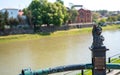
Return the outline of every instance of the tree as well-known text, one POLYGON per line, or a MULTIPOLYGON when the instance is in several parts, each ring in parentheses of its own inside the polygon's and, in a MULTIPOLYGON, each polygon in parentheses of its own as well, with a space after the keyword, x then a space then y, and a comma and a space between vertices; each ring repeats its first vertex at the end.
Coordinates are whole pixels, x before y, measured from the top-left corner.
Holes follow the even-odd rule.
POLYGON ((107 21, 112 22, 117 21, 117 16, 109 16, 107 20, 107 21))
POLYGON ((3 30, 4 30, 4 26, 9 24, 8 18, 9 14, 8 15, 7 9, 4 13, 0 12, 0 29, 3 30))
POLYGON ((12 17, 10 18, 9 18, 8 22, 9 20, 9 24, 12 28, 13 24, 15 26, 16 24, 17 26, 19 22, 18 21, 18 20, 12 17))
POLYGON ((53 3, 55 4, 54 7, 55 5, 54 10, 57 10, 54 12, 53 19, 53 24, 56 25, 60 26, 60 24, 61 26, 64 22, 65 24, 68 19, 68 17, 67 8, 60 3, 58 2, 53 3))
POLYGON ((100 13, 102 16, 106 16, 108 12, 107 10, 100 10, 96 12, 100 13))
POLYGON ((24 14, 26 17, 26 21, 28 24, 29 25, 32 27, 32 15, 31 11, 26 8, 23 9, 24 14))
POLYGON ((92 12, 92 20, 93 22, 97 22, 100 17, 100 14, 96 12, 92 12))
POLYGON ((58 2, 62 4, 63 6, 64 4, 65 3, 61 0, 56 0, 56 2, 58 2))
POLYGON ((105 23, 106 22, 106 18, 105 20, 104 18, 99 21, 100 22, 105 23))
POLYGON ((31 11, 32 15, 32 21, 34 25, 41 25, 42 23, 42 16, 41 11, 42 13, 43 6, 45 2, 44 1, 46 0, 32 0, 31 4, 29 5, 28 10, 31 11))
POLYGON ((77 14, 78 16, 78 11, 76 9, 72 8, 69 10, 69 20, 73 22, 77 21, 76 20, 77 14))
POLYGON ((32 15, 31 11, 28 11, 27 16, 26 14, 28 24, 31 26, 32 26, 32 15))
POLYGON ((66 22, 68 15, 67 16, 67 11, 66 7, 59 2, 51 3, 46 0, 33 0, 30 5, 29 4, 28 10, 30 10, 32 14, 32 21, 34 25, 39 25, 46 24, 48 26, 51 24, 59 26, 66 22))
POLYGON ((41 14, 43 15, 41 16, 43 24, 47 24, 48 27, 51 23, 52 25, 54 11, 53 9, 53 5, 54 4, 50 3, 46 2, 48 3, 44 3, 43 7, 44 9, 43 8, 41 14))
POLYGON ((9 16, 8 18, 9 14, 7 10, 4 12, 4 22, 7 26, 9 24, 8 20, 9 16))
POLYGON ((0 12, 0 30, 4 30, 4 16, 2 12, 0 12))
POLYGON ((117 17, 117 20, 120 21, 120 13, 117 17))
POLYGON ((102 26, 104 26, 106 22, 106 19, 102 18, 103 19, 100 19, 98 23, 102 26))
MULTIPOLYGON (((31 13, 29 17, 31 18, 27 21, 30 21, 31 19, 34 26, 34 31, 35 33, 38 29, 40 25, 41 26, 43 24, 42 17, 42 13, 44 8, 44 4, 47 5, 44 3, 47 3, 47 0, 32 0, 32 1, 29 6, 28 5, 27 11, 30 11, 30 13, 31 13)), ((29 12, 27 12, 27 13, 28 13, 29 12)))

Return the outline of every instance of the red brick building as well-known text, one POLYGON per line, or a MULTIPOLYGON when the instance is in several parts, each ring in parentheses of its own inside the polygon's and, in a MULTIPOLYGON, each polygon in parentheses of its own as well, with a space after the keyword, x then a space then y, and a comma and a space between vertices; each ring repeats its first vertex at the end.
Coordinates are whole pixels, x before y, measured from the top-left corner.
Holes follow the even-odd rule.
POLYGON ((92 14, 90 10, 86 10, 82 8, 78 10, 78 16, 76 18, 76 23, 88 23, 92 22, 92 14))

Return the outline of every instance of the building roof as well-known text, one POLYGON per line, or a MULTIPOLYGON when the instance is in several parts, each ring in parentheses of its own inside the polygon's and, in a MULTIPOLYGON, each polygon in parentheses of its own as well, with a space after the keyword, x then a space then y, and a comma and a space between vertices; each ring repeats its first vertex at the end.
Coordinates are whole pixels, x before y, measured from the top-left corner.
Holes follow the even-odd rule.
POLYGON ((83 11, 88 13, 92 13, 91 12, 90 10, 81 8, 82 9, 77 10, 79 11, 83 11))
POLYGON ((4 9, 0 9, 3 10, 20 10, 16 8, 2 8, 4 9))

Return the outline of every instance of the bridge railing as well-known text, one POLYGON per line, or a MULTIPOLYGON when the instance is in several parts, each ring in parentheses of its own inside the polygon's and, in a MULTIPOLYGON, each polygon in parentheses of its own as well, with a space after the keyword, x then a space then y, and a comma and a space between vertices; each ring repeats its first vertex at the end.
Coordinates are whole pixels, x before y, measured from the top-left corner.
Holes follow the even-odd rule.
POLYGON ((92 69, 87 70, 89 69, 81 69, 83 70, 73 71, 67 72, 63 74, 60 75, 86 75, 91 74, 92 70, 92 69))
MULTIPOLYGON (((116 54, 107 58, 108 63, 114 63, 119 60, 120 60, 120 53, 116 54)), ((89 70, 83 69, 77 73, 81 74, 79 75, 86 75, 91 73, 91 71, 89 70)), ((69 72, 62 75, 71 75, 72 74, 73 75, 74 71, 69 72)), ((107 71, 106 69, 107 73, 109 73, 113 71, 112 69, 108 69, 107 71)))
MULTIPOLYGON (((45 75, 57 73, 70 71, 81 70, 81 73, 85 73, 84 72, 85 69, 92 69, 93 65, 92 67, 92 64, 76 64, 78 65, 74 65, 60 66, 52 68, 44 69, 38 69, 40 70, 33 71, 30 69, 23 69, 20 75, 45 75), (83 70, 83 69, 84 69, 84 70, 83 70)), ((85 74, 82 74, 83 75, 85 74)))
MULTIPOLYGON (((89 64, 80 64, 74 65, 60 66, 52 68, 42 69, 38 69, 40 70, 33 71, 30 69, 23 69, 20 75, 46 75, 56 73, 65 72, 67 73, 62 75, 70 75, 70 71, 72 74, 72 71, 81 70, 81 74, 79 72, 79 75, 88 75, 88 73, 91 71, 88 71, 93 69, 93 65, 91 63, 89 64)), ((115 63, 115 59, 116 61, 120 59, 120 54, 117 54, 108 58, 108 63, 106 65, 106 69, 110 70, 111 69, 120 69, 120 64, 115 64, 114 61, 115 63), (117 56, 117 60, 116 58, 117 56)))
MULTIPOLYGON (((93 65, 91 64, 79 64, 77 65, 73 65, 61 66, 53 68, 41 69, 33 71, 30 69, 23 69, 20 75, 47 75, 57 73, 71 71, 80 70, 84 69, 88 70, 89 69, 93 69, 93 65)), ((106 64, 106 69, 120 69, 120 64, 106 64)), ((83 73, 84 73, 84 72, 83 71, 83 73)))
MULTIPOLYGON (((112 56, 108 57, 108 63, 114 63, 119 60, 120 60, 120 53, 119 53, 117 54, 116 54, 112 56)), ((108 73, 112 71, 111 69, 108 69, 108 73)))
POLYGON ((82 69, 80 70, 67 72, 60 75, 79 75, 77 74, 81 75, 84 75, 84 71, 86 70, 82 69))

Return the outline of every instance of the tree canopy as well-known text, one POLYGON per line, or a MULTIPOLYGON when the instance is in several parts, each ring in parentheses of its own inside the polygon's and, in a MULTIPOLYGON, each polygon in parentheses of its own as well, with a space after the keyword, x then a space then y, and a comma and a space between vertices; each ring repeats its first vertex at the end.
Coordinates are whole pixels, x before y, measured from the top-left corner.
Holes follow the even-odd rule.
POLYGON ((109 16, 107 20, 107 21, 112 22, 117 21, 117 16, 109 16))
POLYGON ((93 22, 97 22, 100 17, 100 14, 96 12, 93 12, 92 15, 92 20, 93 22))
POLYGON ((48 26, 51 24, 59 26, 66 22, 68 14, 67 16, 67 10, 65 6, 63 5, 58 1, 54 3, 51 3, 46 0, 33 0, 27 9, 29 11, 31 11, 32 17, 32 23, 36 25, 40 25, 45 24, 48 26))
POLYGON ((56 2, 58 2, 62 4, 63 6, 64 4, 65 3, 61 0, 56 0, 56 2))
POLYGON ((76 20, 77 14, 78 16, 78 12, 75 8, 71 8, 69 11, 69 20, 72 21, 73 24, 76 20))
POLYGON ((4 23, 3 20, 4 22, 3 18, 4 20, 3 13, 0 12, 0 29, 4 29, 4 23))

